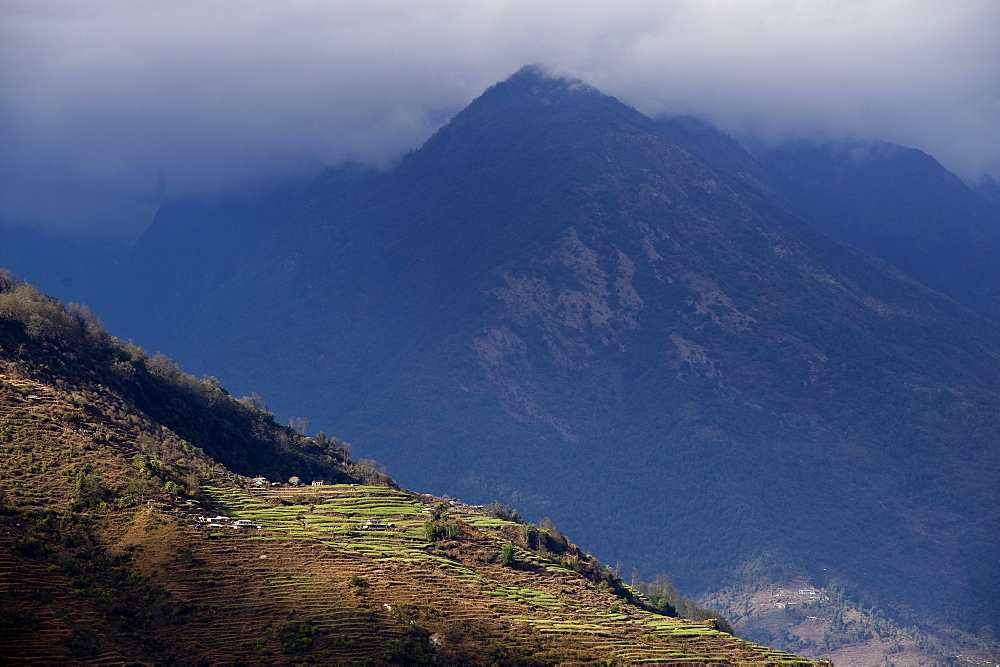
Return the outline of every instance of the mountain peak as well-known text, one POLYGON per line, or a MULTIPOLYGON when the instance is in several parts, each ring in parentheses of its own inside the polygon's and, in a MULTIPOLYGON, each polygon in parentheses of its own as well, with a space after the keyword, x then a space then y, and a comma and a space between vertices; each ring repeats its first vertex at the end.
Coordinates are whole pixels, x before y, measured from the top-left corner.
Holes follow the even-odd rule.
POLYGON ((496 84, 493 88, 503 86, 523 90, 527 89, 535 93, 546 91, 551 92, 580 93, 585 92, 601 94, 595 88, 580 79, 572 78, 556 74, 538 64, 530 64, 524 66, 501 83, 496 84))
POLYGON ((476 106, 480 102, 488 102, 496 103, 502 100, 517 100, 523 103, 531 103, 549 106, 561 101, 579 102, 580 96, 589 96, 596 100, 613 100, 585 82, 581 80, 556 74, 541 65, 529 63, 503 81, 497 83, 485 91, 470 107, 476 106))
POLYGON ((566 149, 590 143, 613 128, 624 124, 649 129, 652 121, 633 109, 582 81, 553 74, 539 65, 526 65, 503 81, 494 84, 435 133, 422 147, 404 158, 403 168, 429 169, 447 154, 446 161, 452 159, 480 161, 489 153, 491 161, 539 153, 541 144, 566 149))

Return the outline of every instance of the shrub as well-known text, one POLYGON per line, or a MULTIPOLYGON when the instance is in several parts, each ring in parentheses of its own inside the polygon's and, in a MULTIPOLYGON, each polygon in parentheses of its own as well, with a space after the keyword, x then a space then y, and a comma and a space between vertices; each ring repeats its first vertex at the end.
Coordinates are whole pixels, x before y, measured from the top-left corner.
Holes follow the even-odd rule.
POLYGON ((491 517, 516 523, 524 523, 524 521, 517 511, 510 505, 502 505, 497 500, 483 508, 487 513, 491 517))
POLYGON ((177 496, 182 494, 183 489, 180 485, 173 481, 169 479, 163 486, 164 491, 169 494, 177 496))
POLYGON ((125 494, 114 499, 115 505, 124 508, 132 507, 138 505, 140 501, 135 495, 129 494, 125 494))
POLYGON ((430 640, 431 632, 417 625, 411 625, 402 641, 392 640, 386 642, 383 660, 391 664, 422 665, 429 665, 435 663, 434 647, 430 640))
POLYGON ((317 630, 316 626, 310 621, 304 621, 299 623, 289 623, 282 628, 281 635, 282 648, 285 653, 298 654, 311 652, 314 645, 314 641, 317 630))
POLYGON ((462 534, 462 529, 460 525, 453 521, 442 522, 434 521, 430 521, 424 524, 424 532, 427 539, 431 541, 435 541, 443 539, 458 539, 462 534))
POLYGON ((516 554, 514 546, 508 543, 501 547, 498 558, 500 563, 505 566, 512 566, 516 561, 516 554))

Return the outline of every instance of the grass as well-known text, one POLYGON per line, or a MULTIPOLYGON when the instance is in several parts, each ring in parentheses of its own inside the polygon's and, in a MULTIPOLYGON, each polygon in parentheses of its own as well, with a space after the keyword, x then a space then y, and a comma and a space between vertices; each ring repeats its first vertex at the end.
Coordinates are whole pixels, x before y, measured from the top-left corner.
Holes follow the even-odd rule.
MULTIPOLYGON (((501 618, 554 641, 572 642, 572 650, 614 661, 632 663, 701 663, 713 661, 713 643, 746 651, 749 646, 702 624, 649 614, 629 605, 628 613, 609 610, 614 603, 589 585, 583 585, 584 598, 561 594, 568 581, 579 580, 577 573, 518 548, 519 562, 532 563, 552 579, 555 592, 533 584, 541 581, 520 570, 495 566, 489 575, 454 556, 426 537, 423 528, 430 517, 422 511, 427 505, 404 492, 380 487, 329 486, 310 489, 309 501, 293 505, 275 504, 300 495, 297 489, 263 494, 205 484, 202 488, 217 511, 234 519, 249 518, 264 528, 259 534, 240 536, 254 544, 284 543, 290 547, 323 545, 335 553, 372 562, 372 567, 362 571, 369 584, 346 594, 379 599, 389 591, 407 591, 409 586, 377 573, 376 567, 404 568, 400 572, 440 589, 444 599, 433 603, 443 611, 441 618, 501 618), (378 518, 396 525, 391 530, 366 531, 358 528, 368 518, 378 518), (712 644, 692 646, 683 643, 692 639, 712 644)), ((329 580, 309 575, 291 575, 269 582, 272 600, 314 609, 329 597, 329 580)), ((488 533, 510 523, 458 509, 448 513, 487 535, 477 538, 483 553, 496 553, 500 533, 488 533)), ((371 633, 372 619, 346 613, 337 620, 319 619, 316 624, 330 633, 371 633)), ((749 661, 785 662, 795 657, 755 646, 744 655, 757 655, 749 661)), ((406 608, 396 598, 386 610, 372 605, 381 619, 406 608)))
MULTIPOLYGON (((255 493, 241 491, 237 489, 206 485, 202 489, 219 511, 233 519, 250 519, 269 532, 278 532, 280 536, 273 535, 255 536, 250 539, 294 539, 311 538, 343 552, 373 557, 382 563, 398 562, 410 564, 424 562, 436 563, 444 567, 468 570, 446 558, 425 552, 428 542, 423 533, 423 526, 429 517, 422 512, 425 505, 403 492, 383 487, 354 486, 345 484, 309 488, 311 504, 276 505, 258 500, 255 493), (375 517, 394 524, 395 528, 384 530, 359 530, 365 519, 375 517)), ((296 488, 280 493, 269 491, 267 497, 288 501, 302 495, 296 488)))

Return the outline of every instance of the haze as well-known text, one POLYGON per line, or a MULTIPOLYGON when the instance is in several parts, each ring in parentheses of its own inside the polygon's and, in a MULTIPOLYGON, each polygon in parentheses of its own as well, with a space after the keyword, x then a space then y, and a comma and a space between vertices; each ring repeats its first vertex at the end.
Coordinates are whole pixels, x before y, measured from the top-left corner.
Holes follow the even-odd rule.
POLYGON ((880 139, 923 149, 966 179, 1000 172, 1000 4, 992 0, 926 1, 745 1, 702 0, 598 2, 470 2, 463 0, 341 2, 238 0, 168 2, 3 0, 0 5, 0 223, 88 234, 138 234, 164 198, 250 187, 349 160, 385 167, 416 146, 487 87, 528 63, 540 63, 555 73, 578 77, 650 115, 685 113, 699 116, 742 138, 768 141, 798 137, 880 139))

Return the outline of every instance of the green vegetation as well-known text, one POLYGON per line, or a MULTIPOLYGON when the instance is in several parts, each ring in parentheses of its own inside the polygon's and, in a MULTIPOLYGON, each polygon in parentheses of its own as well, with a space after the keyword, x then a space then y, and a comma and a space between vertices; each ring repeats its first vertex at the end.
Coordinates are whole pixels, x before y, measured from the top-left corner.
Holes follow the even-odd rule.
POLYGON ((694 600, 679 593, 665 574, 655 575, 653 583, 641 581, 633 582, 632 586, 649 600, 654 609, 663 614, 670 616, 678 616, 694 620, 716 619, 716 628, 725 632, 734 633, 733 628, 720 611, 709 608, 699 604, 694 600))
POLYGON ((313 623, 309 621, 303 621, 301 622, 289 623, 284 626, 280 635, 283 652, 287 655, 292 655, 309 653, 313 650, 318 627, 313 623))
POLYGON ((430 521, 424 524, 424 533, 427 538, 432 541, 447 539, 456 539, 462 535, 462 530, 460 525, 453 521, 430 521))
POLYGON ((499 551, 498 558, 500 563, 505 566, 513 566, 517 561, 515 548, 509 543, 503 545, 499 551))

